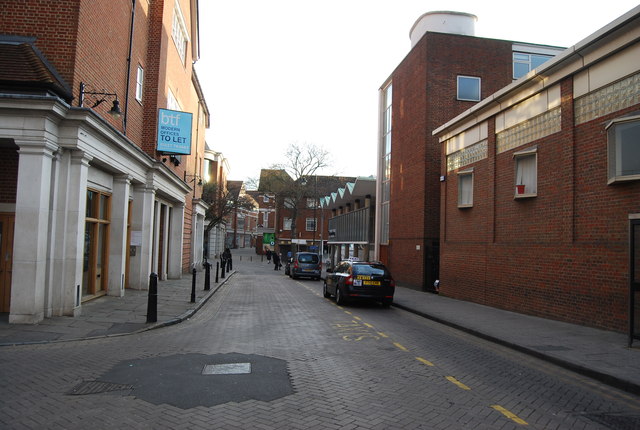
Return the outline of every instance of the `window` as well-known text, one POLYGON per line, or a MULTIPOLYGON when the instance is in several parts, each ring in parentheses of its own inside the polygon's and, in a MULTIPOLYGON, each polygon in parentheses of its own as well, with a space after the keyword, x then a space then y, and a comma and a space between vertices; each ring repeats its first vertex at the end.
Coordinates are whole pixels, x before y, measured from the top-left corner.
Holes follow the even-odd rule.
POLYGON ((183 64, 185 64, 186 56, 186 51, 188 39, 188 35, 186 29, 186 27, 183 15, 180 9, 178 0, 176 0, 174 10, 173 22, 172 27, 172 36, 173 40, 183 64))
POLYGON ((318 208, 318 200, 315 198, 307 198, 307 205, 306 203, 307 208, 318 208))
POLYGON ((291 230, 292 224, 292 219, 290 218, 284 218, 283 221, 283 230, 291 230))
POLYGON ((513 52, 513 78, 517 79, 525 75, 530 71, 536 68, 548 60, 553 57, 550 55, 534 54, 518 52, 513 52))
POLYGON ((262 225, 266 228, 268 227, 269 213, 267 212, 263 212, 262 214, 263 222, 262 220, 262 225))
POLYGON ((266 195, 263 195, 263 202, 265 203, 269 203, 270 200, 268 195, 264 194, 266 195))
POLYGON ((459 76, 457 78, 457 100, 474 101, 480 101, 480 85, 481 81, 479 77, 459 76))
POLYGON ((144 68, 143 70, 142 66, 138 65, 137 74, 136 90, 135 97, 137 101, 142 102, 143 92, 144 72, 144 68))
POLYGON ((516 182, 515 191, 515 198, 529 197, 533 197, 537 195, 537 146, 526 150, 514 153, 516 182))
POLYGON ((473 207, 473 169, 467 169, 469 170, 459 171, 458 174, 458 207, 460 208, 473 207))
POLYGON ((107 264, 109 252, 109 241, 111 210, 111 196, 98 191, 91 190, 87 190, 85 217, 85 235, 83 267, 82 294, 82 300, 104 293, 107 289, 108 281, 107 264))
POLYGON ((306 218, 306 231, 316 231, 316 218, 306 218))
POLYGON ((608 153, 608 184, 619 181, 640 180, 640 116, 633 116, 631 117, 618 119, 611 122, 607 127, 608 153))
POLYGON ((285 197, 283 201, 284 207, 289 208, 293 208, 295 207, 294 203, 294 199, 289 197, 285 197))
POLYGON ((389 226, 389 215, 391 171, 392 126, 392 84, 390 84, 383 90, 382 113, 382 142, 381 146, 382 150, 380 155, 382 193, 381 198, 381 221, 380 232, 382 244, 388 244, 389 226))

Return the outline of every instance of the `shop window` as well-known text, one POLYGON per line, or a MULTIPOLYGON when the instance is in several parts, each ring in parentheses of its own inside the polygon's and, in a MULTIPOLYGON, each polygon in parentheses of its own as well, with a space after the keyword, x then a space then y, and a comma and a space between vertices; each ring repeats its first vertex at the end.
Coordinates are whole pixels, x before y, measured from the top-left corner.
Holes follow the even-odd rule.
POLYGON ((536 147, 514 153, 515 169, 515 198, 534 197, 537 195, 537 148, 536 147))
POLYGON ((636 116, 618 119, 611 122, 607 127, 608 153, 608 182, 612 183, 621 181, 640 180, 640 116, 636 116))
POLYGON ((458 172, 458 208, 467 208, 473 206, 473 169, 469 169, 458 172))
POLYGON ((110 195, 102 193, 98 191, 88 190, 87 194, 85 218, 85 236, 83 266, 82 298, 85 300, 105 293, 107 286, 107 265, 109 246, 109 238, 111 203, 110 195))

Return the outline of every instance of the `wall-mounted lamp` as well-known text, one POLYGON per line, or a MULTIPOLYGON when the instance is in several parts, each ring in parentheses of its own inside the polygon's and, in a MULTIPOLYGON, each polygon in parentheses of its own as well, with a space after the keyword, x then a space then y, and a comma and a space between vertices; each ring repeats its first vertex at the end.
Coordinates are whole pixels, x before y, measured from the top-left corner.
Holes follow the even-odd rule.
POLYGON ((84 82, 80 82, 80 90, 78 106, 83 108, 84 99, 85 95, 100 96, 102 97, 96 97, 96 100, 91 108, 94 108, 106 101, 106 97, 115 97, 112 108, 107 112, 115 118, 120 118, 122 113, 120 109, 118 97, 116 93, 109 93, 105 91, 100 92, 86 91, 86 85, 84 82))
POLYGON ((184 177, 184 181, 187 182, 196 182, 197 179, 197 185, 201 186, 203 183, 202 178, 198 175, 188 175, 185 171, 184 177))

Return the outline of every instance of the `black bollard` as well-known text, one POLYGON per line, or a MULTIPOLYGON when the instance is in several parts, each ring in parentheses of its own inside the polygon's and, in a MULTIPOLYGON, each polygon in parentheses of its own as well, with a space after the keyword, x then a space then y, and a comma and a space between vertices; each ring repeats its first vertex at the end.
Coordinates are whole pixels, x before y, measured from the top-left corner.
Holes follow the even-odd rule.
POLYGON ((196 295, 195 289, 196 283, 196 270, 197 269, 193 268, 192 273, 192 282, 191 299, 191 303, 195 303, 196 295))
POLYGON ((157 278, 158 280, 157 274, 151 272, 150 277, 149 286, 148 301, 147 318, 146 323, 157 322, 157 278))
POLYGON ((219 281, 219 262, 216 262, 216 269, 215 282, 218 283, 219 281))
POLYGON ((206 291, 210 290, 210 269, 211 265, 208 261, 206 262, 205 263, 205 275, 204 290, 206 291))
POLYGON ((221 265, 221 278, 224 279, 225 277, 225 273, 226 261, 223 261, 221 265))

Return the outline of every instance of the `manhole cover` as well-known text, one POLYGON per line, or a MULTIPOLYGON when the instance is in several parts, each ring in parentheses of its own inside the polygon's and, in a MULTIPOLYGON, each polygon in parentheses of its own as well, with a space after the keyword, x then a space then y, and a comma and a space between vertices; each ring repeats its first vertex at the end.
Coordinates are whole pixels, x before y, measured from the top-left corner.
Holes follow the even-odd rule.
POLYGON ((251 373, 251 363, 231 363, 229 364, 220 364, 206 365, 203 370, 202 375, 224 375, 243 374, 247 374, 251 373))

